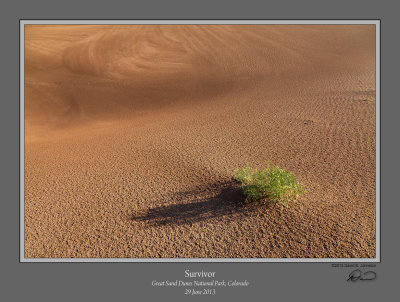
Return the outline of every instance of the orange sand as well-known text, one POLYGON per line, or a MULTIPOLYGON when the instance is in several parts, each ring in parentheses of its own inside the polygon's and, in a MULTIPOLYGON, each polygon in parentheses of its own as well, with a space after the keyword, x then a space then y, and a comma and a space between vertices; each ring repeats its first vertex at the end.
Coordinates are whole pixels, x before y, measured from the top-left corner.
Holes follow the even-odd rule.
POLYGON ((47 26, 28 25, 25 32, 25 257, 193 257, 197 258, 300 257, 375 257, 375 27, 368 25, 303 25, 161 25, 87 25, 47 26), (238 185, 232 179, 234 170, 249 163, 260 167, 267 161, 294 172, 307 189, 307 194, 288 207, 245 205, 238 185))

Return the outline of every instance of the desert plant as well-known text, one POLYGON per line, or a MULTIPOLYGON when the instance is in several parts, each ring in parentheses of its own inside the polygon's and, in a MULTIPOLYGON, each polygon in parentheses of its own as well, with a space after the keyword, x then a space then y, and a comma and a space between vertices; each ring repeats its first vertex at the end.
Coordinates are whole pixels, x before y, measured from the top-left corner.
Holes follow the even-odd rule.
POLYGON ((268 164, 266 168, 261 170, 253 169, 248 165, 244 168, 235 170, 235 180, 241 183, 247 202, 254 201, 259 201, 265 204, 269 201, 281 204, 288 205, 288 203, 295 200, 300 195, 305 194, 305 189, 303 185, 297 182, 295 174, 287 171, 278 166, 272 167, 268 164))

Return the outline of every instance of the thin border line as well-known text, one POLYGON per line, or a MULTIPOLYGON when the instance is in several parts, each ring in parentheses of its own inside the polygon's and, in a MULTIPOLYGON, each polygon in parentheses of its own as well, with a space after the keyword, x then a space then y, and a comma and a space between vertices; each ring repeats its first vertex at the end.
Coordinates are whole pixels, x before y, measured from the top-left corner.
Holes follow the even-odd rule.
POLYGON ((28 18, 26 19, 21 17, 20 21, 29 21, 33 20, 44 21, 50 20, 53 21, 77 21, 75 20, 82 21, 264 21, 262 22, 271 21, 328 21, 381 21, 380 17, 377 19, 371 18, 349 19, 343 18, 345 19, 336 18, 338 19, 317 19, 319 18, 313 19, 275 19, 247 19, 249 18, 243 19, 127 19, 123 18, 117 19, 54 19, 28 18))
MULTIPOLYGON (((382 47, 382 24, 381 19, 376 26, 379 26, 379 56, 376 53, 376 60, 379 57, 379 76, 379 87, 377 87, 379 90, 379 102, 377 102, 377 107, 379 111, 379 140, 376 141, 379 143, 379 175, 375 176, 379 179, 375 182, 378 183, 379 181, 379 205, 376 200, 376 208, 379 209, 379 213, 376 213, 376 218, 379 219, 379 242, 377 239, 375 244, 379 243, 379 255, 377 255, 380 264, 382 260, 382 253, 381 255, 382 247, 382 231, 381 222, 382 204, 381 199, 382 195, 381 182, 381 172, 382 168, 381 161, 382 154, 381 149, 381 139, 382 129, 381 125, 382 121, 381 115, 382 109, 382 51, 381 53, 382 47)), ((376 186, 376 190, 378 189, 376 186)), ((378 150, 378 148, 375 149, 378 150)))
POLYGON ((25 102, 24 87, 25 81, 24 77, 25 71, 24 61, 25 51, 25 47, 21 47, 22 45, 25 46, 24 40, 24 26, 20 20, 19 35, 19 43, 20 47, 19 52, 20 52, 19 61, 19 80, 20 84, 19 95, 20 99, 19 104, 19 133, 20 137, 19 141, 20 155, 19 161, 20 171, 19 169, 20 177, 20 186, 19 190, 20 202, 20 256, 20 262, 25 260, 24 254, 25 250, 25 189, 25 135, 24 123, 25 125, 24 111, 25 105, 20 103, 25 102), (21 74, 21 68, 23 72, 21 74), (24 139, 24 142, 21 140, 24 139), (21 127, 21 123, 23 124, 21 127))
POLYGON ((109 24, 132 25, 136 24, 141 25, 151 24, 180 25, 184 24, 220 25, 226 24, 227 25, 267 25, 271 24, 278 25, 336 25, 376 25, 382 20, 378 19, 358 19, 353 20, 345 19, 331 19, 321 20, 319 19, 289 20, 280 19, 282 20, 272 19, 268 20, 252 19, 239 19, 235 20, 229 19, 222 19, 218 20, 214 19, 194 19, 190 20, 184 19, 138 19, 134 20, 120 19, 103 19, 105 20, 97 19, 72 19, 68 20, 62 19, 19 19, 23 24, 32 25, 62 24, 75 25, 81 24, 84 25, 105 25, 109 24), (82 21, 82 23, 78 23, 76 22, 82 21), (215 21, 215 23, 211 23, 211 21, 215 21))
MULTIPOLYGON (((21 20, 19 23, 20 25, 18 29, 18 45, 19 49, 18 66, 18 74, 19 88, 18 95, 19 99, 18 106, 19 109, 18 114, 18 121, 19 121, 18 125, 19 141, 18 139, 19 155, 18 165, 19 169, 19 188, 18 192, 19 200, 19 211, 18 215, 19 219, 19 226, 18 228, 19 232, 19 236, 21 237, 21 140, 21 106, 21 51, 21 20)), ((21 238, 20 238, 19 242, 18 247, 19 245, 19 262, 22 256, 20 251, 25 250, 21 248, 21 238)), ((25 198, 23 203, 24 204, 25 202, 25 198)))
MULTIPOLYGON (((37 262, 82 263, 94 262, 105 263, 187 263, 281 263, 329 263, 366 262, 381 263, 381 195, 381 146, 380 142, 381 132, 381 28, 382 19, 267 19, 156 19, 137 19, 133 20, 125 19, 19 19, 19 119, 19 153, 20 159, 19 163, 20 181, 19 198, 20 202, 19 207, 20 214, 19 219, 20 240, 19 245, 20 252, 19 263, 37 262), (64 21, 67 21, 69 25, 79 25, 79 23, 70 23, 76 21, 86 21, 85 25, 110 24, 132 25, 137 24, 152 24, 150 23, 138 23, 142 21, 151 22, 153 21, 160 22, 155 24, 174 24, 161 22, 166 21, 177 21, 176 25, 181 25, 185 24, 180 22, 190 22, 188 24, 221 25, 230 23, 203 23, 210 21, 231 21, 236 23, 229 25, 242 25, 246 24, 253 25, 300 25, 375 25, 375 31, 376 53, 376 65, 379 61, 379 75, 377 67, 375 70, 376 74, 375 89, 377 90, 375 99, 376 103, 376 119, 379 117, 379 137, 376 131, 376 152, 379 144, 379 161, 379 171, 376 166, 376 200, 379 195, 379 201, 375 200, 376 210, 376 215, 375 220, 379 220, 379 236, 375 241, 375 258, 25 258, 24 254, 25 242, 25 229, 24 225, 25 205, 24 183, 25 179, 24 170, 21 174, 21 167, 25 167, 24 159, 25 155, 25 136, 24 125, 25 121, 24 112, 24 104, 20 104, 25 100, 24 80, 25 70, 25 52, 21 45, 25 46, 25 25, 36 24, 40 25, 55 24, 60 24, 64 21), (120 21, 131 22, 129 23, 117 23, 120 21), (90 21, 99 21, 104 23, 95 23, 90 21), (240 21, 251 22, 253 23, 243 23, 240 21), (297 21, 304 21, 300 23, 293 23, 297 21), (192 21, 201 21, 199 24, 192 21), (21 73, 21 67, 23 67, 23 73, 21 73), (379 193, 377 185, 379 181, 379 193), (104 21, 111 21, 116 23, 106 22, 104 21), (367 21, 361 23, 356 21, 367 21), (379 76, 379 87, 377 84, 379 76), (285 21, 292 21, 286 24, 285 21), (21 156, 23 150, 24 157, 21 156), (263 23, 254 23, 256 21, 263 23), (326 21, 335 21, 331 23, 326 21), (281 21, 277 23, 273 21, 281 21), (345 21, 350 23, 340 22, 345 21)), ((378 125, 377 120, 375 124, 375 130, 378 125)), ((378 237, 378 230, 376 229, 376 237, 378 237)), ((378 223, 375 223, 375 229, 377 227, 378 223)), ((378 153, 375 158, 378 160, 378 153)))

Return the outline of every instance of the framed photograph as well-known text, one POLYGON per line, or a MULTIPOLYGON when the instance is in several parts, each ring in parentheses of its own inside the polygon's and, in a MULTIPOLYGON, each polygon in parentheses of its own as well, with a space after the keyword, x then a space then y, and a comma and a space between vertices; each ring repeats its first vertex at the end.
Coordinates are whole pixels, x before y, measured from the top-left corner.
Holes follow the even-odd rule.
POLYGON ((397 143, 398 87, 398 15, 394 5, 368 1, 248 1, 186 2, 178 0, 164 1, 74 1, 62 2, 17 0, 3 5, 1 33, 2 99, 0 103, 2 148, 1 257, 2 301, 187 301, 191 300, 214 301, 376 301, 387 295, 395 297, 399 247, 397 237, 399 205, 396 190, 398 151, 397 143))
POLYGON ((21 155, 21 262, 344 262, 380 262, 380 118, 380 20, 38 20, 20 20, 21 155))

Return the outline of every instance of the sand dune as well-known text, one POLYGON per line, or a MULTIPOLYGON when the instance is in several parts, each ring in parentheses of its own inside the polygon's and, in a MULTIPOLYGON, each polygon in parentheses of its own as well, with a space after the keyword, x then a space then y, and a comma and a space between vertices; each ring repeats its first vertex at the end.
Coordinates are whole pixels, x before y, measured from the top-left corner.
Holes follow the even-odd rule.
POLYGON ((227 25, 67 25, 47 26, 30 25, 25 28, 25 108, 26 112, 25 197, 25 257, 375 257, 375 35, 373 26, 227 25), (295 172, 307 188, 308 194, 288 208, 243 205, 240 191, 232 180, 233 170, 249 162, 259 166, 270 161, 295 172))

